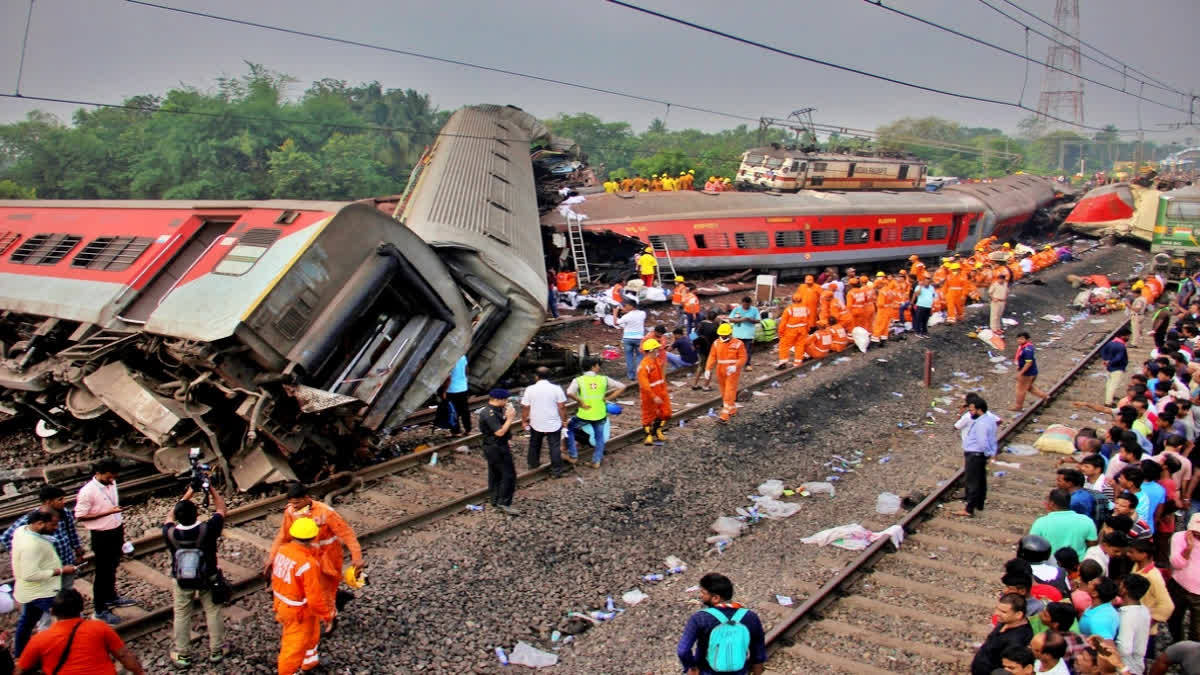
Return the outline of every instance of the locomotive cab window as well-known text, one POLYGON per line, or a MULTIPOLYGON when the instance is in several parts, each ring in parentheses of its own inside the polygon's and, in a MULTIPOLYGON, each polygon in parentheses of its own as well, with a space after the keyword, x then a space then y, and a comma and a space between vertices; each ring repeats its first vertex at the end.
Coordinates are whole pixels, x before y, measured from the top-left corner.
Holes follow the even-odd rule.
POLYGON ((249 271, 279 237, 281 230, 269 228, 253 228, 242 234, 214 269, 214 273, 235 276, 242 275, 249 271))

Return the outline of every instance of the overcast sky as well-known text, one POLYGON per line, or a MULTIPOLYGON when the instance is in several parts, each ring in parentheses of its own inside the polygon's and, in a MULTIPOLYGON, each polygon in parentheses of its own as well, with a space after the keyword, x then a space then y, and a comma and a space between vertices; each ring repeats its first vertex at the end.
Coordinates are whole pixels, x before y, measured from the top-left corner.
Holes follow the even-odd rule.
MULTIPOLYGON (((528 0, 436 2, 393 0, 290 1, 284 0, 160 0, 167 5, 447 57, 750 116, 785 116, 794 109, 813 106, 817 122, 871 128, 904 116, 936 115, 970 124, 1013 130, 1026 111, 925 93, 785 57, 679 26, 598 0, 528 0)), ((182 83, 209 89, 219 74, 241 75, 248 60, 297 77, 296 96, 313 80, 330 77, 356 82, 378 80, 385 88, 411 88, 428 93, 443 110, 477 102, 511 103, 544 118, 563 112, 589 112, 608 120, 627 120, 638 130, 667 113, 664 106, 461 67, 214 21, 113 0, 36 0, 20 90, 26 94, 114 103, 134 94, 161 93, 182 83)), ((1021 95, 1025 62, 921 25, 860 0, 809 1, 635 0, 638 4, 796 52, 935 87, 1016 102, 1021 95)), ((1194 38, 1200 14, 1198 0, 1082 0, 1081 38, 1180 90, 1200 92, 1200 42, 1194 38)), ((887 0, 892 5, 1023 52, 1026 32, 976 0, 887 0)), ((0 91, 13 92, 28 0, 3 0, 0 9, 0 91)), ((1140 107, 1134 98, 1085 83, 1085 122, 1138 128, 1140 107)), ((719 129, 737 124, 734 120, 672 108, 666 122, 672 128, 719 129)), ((0 99, 0 122, 20 119, 35 106, 68 118, 73 107, 0 99)), ((1163 129, 1158 124, 1185 121, 1187 115, 1142 101, 1141 124, 1147 130, 1163 129)), ((1035 108, 1045 69, 1031 64, 1024 102, 1035 108)), ((1120 87, 1121 76, 1084 59, 1084 75, 1120 87)), ((1013 0, 1021 6, 1052 20, 1055 0, 1013 0)), ((1187 109, 1187 98, 1148 88, 1144 95, 1187 109)), ((1030 54, 1044 61, 1048 42, 1033 35, 1030 54)), ((1195 128, 1147 138, 1200 137, 1195 128)))

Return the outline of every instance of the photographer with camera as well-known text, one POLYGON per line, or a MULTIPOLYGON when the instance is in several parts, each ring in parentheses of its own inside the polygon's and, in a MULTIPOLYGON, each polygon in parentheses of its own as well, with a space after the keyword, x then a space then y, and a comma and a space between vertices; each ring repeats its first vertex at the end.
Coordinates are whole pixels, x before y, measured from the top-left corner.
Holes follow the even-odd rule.
POLYGON ((219 606, 228 601, 228 588, 218 567, 216 552, 227 512, 227 507, 220 493, 212 487, 206 468, 197 461, 199 453, 194 453, 192 482, 161 529, 172 561, 171 575, 174 580, 174 647, 169 656, 175 666, 182 668, 191 666, 190 647, 193 598, 198 595, 205 614, 209 645, 209 663, 219 663, 231 651, 224 643, 225 631, 219 606), (205 505, 211 499, 214 513, 207 521, 198 521, 198 506, 190 499, 197 494, 203 494, 205 505))

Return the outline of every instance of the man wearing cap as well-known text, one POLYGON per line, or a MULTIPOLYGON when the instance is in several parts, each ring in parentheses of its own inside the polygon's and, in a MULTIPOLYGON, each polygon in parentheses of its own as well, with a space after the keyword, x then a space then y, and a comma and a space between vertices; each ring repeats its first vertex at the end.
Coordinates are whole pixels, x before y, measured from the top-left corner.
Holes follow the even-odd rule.
POLYGON ((727 423, 732 415, 736 413, 736 399, 741 369, 747 362, 746 347, 740 339, 734 337, 732 325, 726 323, 718 327, 718 341, 712 346, 705 369, 706 385, 711 382, 714 366, 716 370, 718 388, 722 393, 723 405, 719 420, 723 424, 727 423))
POLYGON ((279 675, 291 675, 316 668, 319 664, 318 644, 321 636, 320 623, 332 621, 334 608, 326 599, 320 579, 321 562, 318 556, 318 525, 310 518, 302 517, 296 519, 287 530, 290 540, 278 547, 272 559, 271 570, 271 581, 276 619, 283 627, 277 664, 279 675))
POLYGON ((915 253, 909 257, 910 264, 910 274, 919 281, 925 278, 927 274, 927 269, 925 265, 915 253))
POLYGON ((571 382, 566 391, 566 396, 578 404, 575 414, 567 425, 567 462, 574 464, 577 459, 577 442, 575 436, 576 431, 587 425, 591 429, 594 449, 591 466, 597 468, 603 459, 605 444, 608 433, 608 404, 616 398, 626 389, 625 385, 601 373, 601 361, 597 360, 592 366, 571 382))
POLYGON ((947 323, 952 324, 963 318, 965 307, 966 280, 961 270, 961 263, 953 262, 948 265, 949 272, 946 278, 945 287, 945 296, 947 308, 947 323))
POLYGON ((488 470, 488 487, 491 503, 506 514, 516 516, 520 513, 511 507, 512 499, 515 488, 516 473, 509 443, 511 435, 510 430, 517 418, 515 409, 508 403, 510 392, 502 387, 490 390, 488 403, 479 414, 478 426, 488 470))
POLYGON ((654 254, 654 249, 648 246, 644 250, 643 254, 639 256, 637 260, 640 276, 647 287, 653 286, 656 277, 657 259, 654 254))
POLYGON ((679 275, 674 276, 675 285, 672 292, 671 300, 673 305, 677 308, 683 306, 683 298, 687 290, 687 286, 684 282, 684 277, 679 275))
POLYGON ((688 332, 695 331, 699 323, 700 319, 701 304, 696 293, 696 285, 688 283, 683 285, 685 289, 681 299, 682 311, 686 319, 688 332))
POLYGON ((988 288, 989 306, 990 306, 989 327, 994 333, 1003 334, 1003 325, 1002 318, 1006 308, 1009 291, 1007 276, 1002 273, 996 275, 988 288))
MULTIPOLYGON (((638 367, 637 376, 641 398, 641 420, 645 434, 644 445, 666 442, 665 427, 672 414, 670 398, 665 376, 665 368, 659 355, 663 345, 656 339, 650 338, 643 343, 644 356, 638 367)), ((599 462, 593 462, 593 468, 599 468, 599 462)))
MULTIPOLYGON (((744 346, 746 370, 752 370, 750 363, 751 358, 749 345, 753 343, 757 325, 761 318, 758 308, 753 305, 750 297, 746 296, 741 299, 741 304, 733 309, 730 313, 728 319, 731 324, 733 337, 742 342, 744 346)), ((819 288, 814 285, 813 302, 812 306, 808 306, 807 297, 805 298, 810 317, 815 317, 819 300, 819 288)), ((811 275, 808 279, 812 279, 811 275)))

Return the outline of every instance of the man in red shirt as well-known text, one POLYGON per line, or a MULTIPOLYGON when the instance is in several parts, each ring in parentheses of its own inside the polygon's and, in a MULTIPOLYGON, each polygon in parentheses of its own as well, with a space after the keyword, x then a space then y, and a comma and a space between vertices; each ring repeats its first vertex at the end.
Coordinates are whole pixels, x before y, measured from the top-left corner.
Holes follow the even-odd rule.
POLYGON ((126 646, 111 626, 100 620, 81 618, 84 602, 80 593, 71 588, 59 592, 54 598, 51 610, 54 621, 51 627, 33 636, 22 653, 17 666, 16 675, 32 675, 55 672, 59 675, 116 675, 116 670, 111 660, 116 658, 132 675, 144 675, 144 671, 138 659, 126 646))

